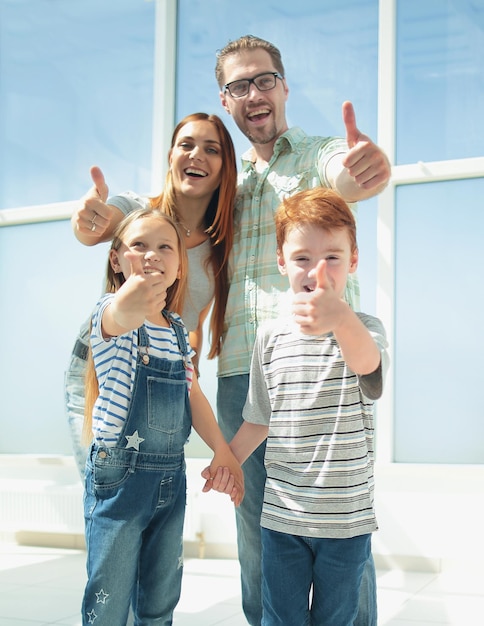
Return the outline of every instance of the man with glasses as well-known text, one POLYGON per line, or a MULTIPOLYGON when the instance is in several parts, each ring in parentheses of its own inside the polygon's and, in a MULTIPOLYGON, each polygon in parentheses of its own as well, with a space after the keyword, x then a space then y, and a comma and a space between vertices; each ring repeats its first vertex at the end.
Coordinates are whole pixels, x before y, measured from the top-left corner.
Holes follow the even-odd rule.
MULTIPOLYGON (((269 42, 252 36, 245 36, 230 43, 218 53, 215 71, 223 106, 253 146, 242 158, 243 169, 239 176, 233 263, 234 270, 229 293, 226 314, 226 332, 218 362, 218 384, 217 403, 218 419, 225 437, 230 441, 243 422, 242 413, 248 389, 250 362, 258 325, 268 319, 276 317, 281 313, 281 296, 287 289, 285 278, 280 275, 276 263, 276 242, 273 214, 282 199, 299 191, 321 185, 337 190, 347 202, 351 203, 371 197, 384 189, 389 179, 391 171, 389 162, 383 151, 357 129, 352 105, 348 102, 343 104, 343 117, 346 129, 346 138, 309 137, 298 127, 289 128, 286 119, 285 106, 289 91, 279 50, 269 42)), ((265 476, 263 443, 244 464, 246 494, 243 502, 236 512, 239 559, 241 567, 242 599, 245 614, 250 626, 260 626, 262 617, 260 516, 262 508, 265 476)), ((357 626, 376 626, 376 585, 374 565, 371 557, 362 582, 357 626)), ((348 282, 346 298, 353 309, 359 310, 359 293, 357 281, 348 282)))
POLYGON ((251 84, 255 84, 255 85, 259 91, 267 91, 273 89, 276 85, 276 79, 284 80, 284 77, 278 72, 265 72, 252 78, 237 80, 224 85, 224 92, 228 91, 233 98, 239 98, 247 95, 249 92, 251 84))

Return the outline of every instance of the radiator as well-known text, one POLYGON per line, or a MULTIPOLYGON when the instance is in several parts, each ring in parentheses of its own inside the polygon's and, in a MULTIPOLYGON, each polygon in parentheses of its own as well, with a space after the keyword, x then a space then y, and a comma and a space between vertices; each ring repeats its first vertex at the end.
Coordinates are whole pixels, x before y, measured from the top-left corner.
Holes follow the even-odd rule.
MULTIPOLYGON (((84 534, 83 508, 83 488, 79 479, 72 457, 40 457, 17 455, 0 455, 0 532, 7 533, 35 532, 44 533, 84 534)), ((236 540, 235 524, 232 506, 228 496, 216 493, 201 493, 203 482, 199 473, 207 463, 206 459, 187 459, 187 503, 184 534, 184 540, 188 542, 204 542, 234 545, 236 540)))
POLYGON ((82 505, 83 491, 80 483, 68 485, 64 484, 59 485, 49 481, 37 480, 1 479, 0 484, 0 527, 2 531, 11 532, 33 531, 53 533, 61 533, 80 534, 84 533, 83 510, 82 505))

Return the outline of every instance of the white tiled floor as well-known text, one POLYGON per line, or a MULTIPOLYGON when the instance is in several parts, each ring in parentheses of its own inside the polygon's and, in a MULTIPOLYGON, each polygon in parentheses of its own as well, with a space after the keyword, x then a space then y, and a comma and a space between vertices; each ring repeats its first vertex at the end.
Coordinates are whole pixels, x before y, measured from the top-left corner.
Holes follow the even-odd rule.
MULTIPOLYGON (((85 577, 85 552, 81 550, 70 550, 21 546, 7 543, 0 545, 0 626, 80 626, 79 608, 85 577)), ((484 623, 484 575, 455 573, 439 574, 387 570, 377 572, 378 583, 380 626, 479 626, 484 623)), ((188 559, 185 564, 182 598, 175 614, 174 626, 247 626, 240 606, 239 575, 238 562, 232 560, 188 559)))

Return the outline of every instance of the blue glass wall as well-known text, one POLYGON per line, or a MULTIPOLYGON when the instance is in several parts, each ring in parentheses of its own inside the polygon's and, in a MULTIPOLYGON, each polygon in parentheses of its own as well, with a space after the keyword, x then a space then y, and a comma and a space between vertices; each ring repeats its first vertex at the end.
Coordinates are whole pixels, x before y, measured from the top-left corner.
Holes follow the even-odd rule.
POLYGON ((81 196, 90 184, 89 167, 95 163, 105 169, 114 188, 148 190, 150 182, 154 43, 154 3, 137 0, 83 0, 79 2, 63 0, 0 0, 0 209, 71 200, 81 196))
POLYGON ((478 0, 400 0, 397 5, 397 163, 401 164, 419 161, 435 161, 482 156, 484 131, 484 31, 484 1, 478 0))

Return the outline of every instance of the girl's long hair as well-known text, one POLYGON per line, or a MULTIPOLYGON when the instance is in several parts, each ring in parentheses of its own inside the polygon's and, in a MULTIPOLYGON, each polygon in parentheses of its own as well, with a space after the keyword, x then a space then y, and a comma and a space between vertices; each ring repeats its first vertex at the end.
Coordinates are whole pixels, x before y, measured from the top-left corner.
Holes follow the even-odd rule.
MULTIPOLYGON (((207 264, 211 264, 215 279, 215 292, 214 303, 210 321, 210 348, 207 359, 212 359, 219 355, 224 331, 224 319, 229 287, 229 259, 233 243, 234 229, 234 207, 237 179, 237 171, 235 151, 232 140, 228 131, 222 121, 217 115, 202 113, 194 113, 187 116, 179 122, 173 132, 170 150, 170 154, 176 142, 177 137, 182 127, 191 122, 208 121, 214 125, 219 136, 221 147, 222 164, 220 185, 213 194, 205 214, 205 229, 210 238, 211 250, 207 264)), ((159 196, 150 199, 151 206, 178 219, 176 191, 173 187, 172 171, 168 170, 163 191, 159 196)))
MULTIPOLYGON (((185 243, 179 227, 173 218, 160 210, 148 208, 135 211, 127 215, 116 228, 111 245, 111 250, 119 250, 123 242, 122 239, 129 226, 135 221, 139 219, 158 217, 162 221, 166 222, 173 226, 177 235, 180 264, 179 278, 167 289, 165 309, 182 315, 186 291, 187 282, 188 262, 185 243)), ((85 377, 85 395, 84 418, 82 433, 82 442, 87 446, 92 438, 92 415, 94 406, 99 394, 99 389, 90 342, 89 346, 85 377)), ((105 293, 116 293, 126 280, 122 272, 115 273, 108 259, 106 274, 105 293)))

